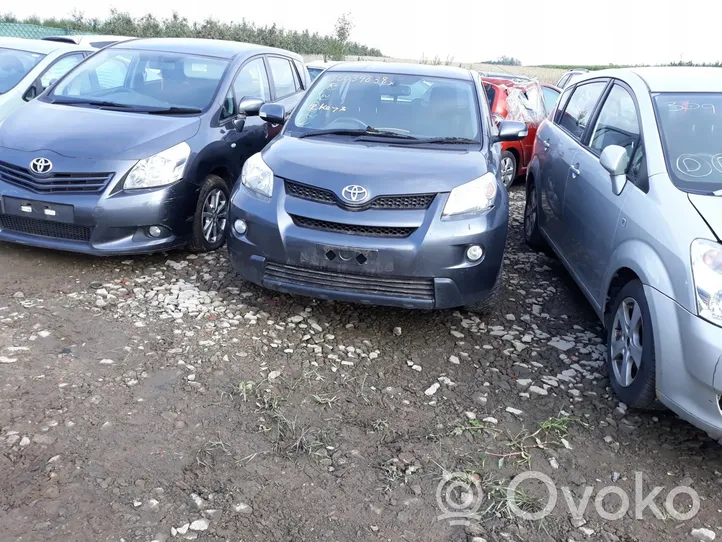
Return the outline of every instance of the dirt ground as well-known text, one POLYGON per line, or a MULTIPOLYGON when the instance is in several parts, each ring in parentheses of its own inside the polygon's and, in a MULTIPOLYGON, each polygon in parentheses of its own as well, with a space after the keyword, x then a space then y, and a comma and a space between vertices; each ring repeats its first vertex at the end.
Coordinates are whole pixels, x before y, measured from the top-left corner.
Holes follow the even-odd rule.
MULTIPOLYGON (((620 405, 608 388, 600 324, 558 260, 530 251, 521 241, 523 189, 514 188, 503 300, 491 315, 481 318, 462 311, 427 312, 356 306, 277 294, 238 281, 223 251, 197 257, 184 252, 127 259, 101 259, 0 244, 0 541, 349 541, 615 541, 708 540, 721 529, 722 447, 667 411, 637 412, 620 405), (506 489, 515 476, 528 470, 547 474, 558 488, 558 503, 544 519, 524 520, 509 509, 506 489), (681 522, 664 509, 665 498, 674 486, 690 486, 702 500, 698 515, 681 522), (606 520, 595 511, 594 500, 606 485, 627 493, 632 505, 622 519, 606 520), (635 517, 635 473, 645 497, 657 486, 665 487, 655 499, 660 519, 648 508, 635 517), (443 513, 481 487, 476 509, 464 508, 463 524, 455 525, 443 513), (574 518, 566 505, 562 486, 579 502, 587 485, 594 489, 583 518, 574 518)), ((544 485, 532 479, 509 493, 523 511, 538 512, 546 502, 544 485)), ((616 511, 624 501, 619 495, 606 495, 605 510, 616 511)), ((675 510, 690 510, 691 497, 677 496, 675 510)))

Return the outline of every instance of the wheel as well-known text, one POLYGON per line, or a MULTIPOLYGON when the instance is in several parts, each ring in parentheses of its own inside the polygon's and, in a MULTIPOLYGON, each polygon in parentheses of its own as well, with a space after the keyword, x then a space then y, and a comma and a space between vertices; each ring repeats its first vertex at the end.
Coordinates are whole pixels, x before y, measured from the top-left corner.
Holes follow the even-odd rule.
POLYGON ((487 297, 474 303, 465 306, 466 310, 473 313, 482 314, 488 314, 496 305, 501 293, 503 284, 503 265, 502 263, 496 283, 487 297))
POLYGON ((227 183, 220 177, 210 174, 206 178, 201 188, 194 218, 192 234, 189 244, 190 250, 194 252, 207 252, 220 248, 225 241, 227 230, 230 193, 227 183))
POLYGON ((508 151, 504 151, 501 155, 501 178, 504 185, 507 189, 512 185, 517 175, 517 162, 514 154, 508 151))
POLYGON ((607 336, 607 364, 611 385, 620 400, 629 406, 639 408, 649 408, 655 406, 656 396, 656 366, 654 346, 654 334, 648 305, 641 282, 634 280, 625 285, 618 294, 606 318, 607 336))
POLYGON ((534 183, 527 187, 525 208, 524 215, 524 234, 526 243, 533 249, 542 250, 547 248, 547 244, 540 232, 538 221, 538 198, 535 184, 534 183))

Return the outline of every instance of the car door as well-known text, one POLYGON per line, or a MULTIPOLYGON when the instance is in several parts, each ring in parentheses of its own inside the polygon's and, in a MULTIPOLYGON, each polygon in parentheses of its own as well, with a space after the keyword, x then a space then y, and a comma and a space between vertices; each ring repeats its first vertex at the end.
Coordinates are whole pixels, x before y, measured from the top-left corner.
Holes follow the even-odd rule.
POLYGON ((86 54, 82 52, 77 52, 64 55, 59 57, 45 69, 45 71, 36 78, 24 94, 23 98, 27 101, 31 100, 38 96, 52 84, 63 76, 78 64, 84 60, 86 54))
POLYGON ((266 60, 270 77, 271 86, 274 102, 284 106, 286 111, 286 117, 288 118, 300 101, 305 91, 306 83, 305 79, 299 74, 292 59, 286 57, 275 55, 267 55, 266 60))
POLYGON ((540 143, 549 155, 541 192, 541 211, 547 221, 543 228, 564 259, 570 248, 571 237, 566 218, 566 202, 568 185, 576 176, 578 154, 582 150, 581 143, 591 116, 608 83, 607 79, 591 81, 571 88, 569 97, 565 104, 561 104, 553 124, 546 123, 551 129, 540 137, 540 143))
POLYGON ((225 100, 220 119, 221 126, 226 128, 224 139, 233 149, 231 166, 235 177, 240 174, 241 169, 247 158, 263 149, 270 139, 268 125, 256 114, 246 114, 238 108, 243 98, 258 98, 265 102, 270 102, 272 98, 265 62, 262 56, 257 56, 246 61, 239 69, 235 76, 225 100))
POLYGON ((615 233, 620 219, 621 210, 634 185, 628 184, 620 195, 615 195, 612 189, 610 175, 600 164, 600 154, 608 145, 619 145, 627 150, 627 163, 631 165, 633 157, 638 156, 641 139, 638 111, 632 90, 622 83, 617 81, 607 89, 603 102, 585 134, 582 147, 575 160, 576 174, 573 170, 567 186, 564 223, 570 234, 570 242, 566 255, 580 282, 597 304, 602 298, 602 284, 608 261, 613 253, 615 233))

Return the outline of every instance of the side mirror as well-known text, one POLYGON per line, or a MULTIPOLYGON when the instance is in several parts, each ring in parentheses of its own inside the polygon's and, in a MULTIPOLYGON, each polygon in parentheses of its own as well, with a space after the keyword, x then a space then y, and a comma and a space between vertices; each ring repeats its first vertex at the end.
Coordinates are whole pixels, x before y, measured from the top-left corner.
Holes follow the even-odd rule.
POLYGON ((627 180, 626 174, 626 170, 628 163, 627 153, 625 149, 616 145, 608 145, 602 152, 600 158, 600 165, 610 174, 612 183, 612 188, 615 195, 621 195, 627 180))
POLYGON ((258 114, 260 109, 264 105, 264 101, 262 99, 253 97, 243 97, 240 101, 238 109, 239 109, 239 112, 248 116, 254 116, 258 114))
POLYGON ((285 107, 279 104, 265 104, 260 108, 259 116, 265 121, 272 124, 281 124, 285 123, 286 118, 285 107))
POLYGON ((527 137, 528 133, 528 129, 525 123, 514 121, 500 121, 498 127, 498 134, 496 137, 496 141, 520 141, 527 137))

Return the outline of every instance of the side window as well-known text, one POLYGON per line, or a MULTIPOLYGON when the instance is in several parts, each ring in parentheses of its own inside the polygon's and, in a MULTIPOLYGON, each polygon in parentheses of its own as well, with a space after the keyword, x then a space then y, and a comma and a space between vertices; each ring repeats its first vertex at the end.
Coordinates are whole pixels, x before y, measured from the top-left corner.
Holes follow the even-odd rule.
POLYGON ((64 75, 83 60, 84 56, 81 54, 72 54, 59 59, 40 77, 40 85, 43 90, 47 89, 50 84, 64 75))
POLYGON ((644 183, 647 178, 647 172, 646 159, 644 149, 644 147, 641 143, 637 148, 631 160, 628 174, 637 185, 644 183))
POLYGON ((280 57, 268 57, 269 65, 273 78, 276 97, 278 99, 288 96, 296 92, 296 86, 291 66, 288 60, 280 57))
POLYGON ((619 85, 614 85, 602 107, 591 137, 590 146, 594 151, 601 153, 608 145, 617 145, 624 148, 627 152, 627 162, 629 162, 634 154, 640 139, 640 130, 635 103, 627 90, 619 85))
POLYGON ((558 87, 564 89, 569 79, 570 75, 566 75, 562 77, 557 84, 558 87))
POLYGON ((554 120, 555 123, 559 124, 562 118, 563 112, 570 97, 572 93, 572 89, 568 88, 562 91, 558 101, 558 106, 555 113, 554 120))
POLYGON ((237 102, 246 97, 250 97, 259 98, 266 102, 270 101, 270 93, 267 72, 262 58, 257 58, 248 62, 242 67, 233 83, 233 90, 237 102))
POLYGON ((232 90, 229 90, 224 100, 221 112, 220 119, 226 119, 235 115, 236 111, 234 98, 232 90))
POLYGON ((606 86, 607 82, 600 81, 582 85, 576 87, 559 119, 559 125, 566 129, 574 138, 581 139, 585 131, 594 108, 606 86))

